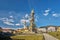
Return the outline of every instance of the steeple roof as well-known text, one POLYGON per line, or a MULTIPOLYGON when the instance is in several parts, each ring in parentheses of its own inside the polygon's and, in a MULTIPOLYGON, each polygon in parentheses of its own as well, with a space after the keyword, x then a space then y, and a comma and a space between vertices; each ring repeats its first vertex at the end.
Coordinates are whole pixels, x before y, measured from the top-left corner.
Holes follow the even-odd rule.
POLYGON ((31 13, 34 13, 34 9, 32 9, 31 13))

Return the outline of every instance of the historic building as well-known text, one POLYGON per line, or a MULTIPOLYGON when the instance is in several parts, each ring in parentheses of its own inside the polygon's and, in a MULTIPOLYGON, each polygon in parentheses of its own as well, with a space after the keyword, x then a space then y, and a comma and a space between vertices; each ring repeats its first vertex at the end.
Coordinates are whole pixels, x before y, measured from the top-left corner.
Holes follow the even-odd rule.
POLYGON ((60 26, 58 26, 57 29, 58 32, 60 32, 60 26))
POLYGON ((24 27, 23 28, 18 30, 19 31, 25 33, 26 32, 27 34, 27 32, 31 33, 35 33, 36 31, 36 27, 34 21, 34 10, 32 10, 29 18, 30 20, 29 19, 30 23, 30 24, 27 28, 26 21, 25 19, 23 22, 24 27))
POLYGON ((36 27, 34 21, 34 10, 32 10, 31 13, 30 20, 30 24, 29 28, 30 32, 36 32, 36 27))
POLYGON ((55 32, 56 31, 56 27, 54 26, 48 26, 47 28, 47 32, 55 32))
POLYGON ((47 32, 47 31, 46 27, 41 27, 37 29, 38 33, 41 32, 47 32))

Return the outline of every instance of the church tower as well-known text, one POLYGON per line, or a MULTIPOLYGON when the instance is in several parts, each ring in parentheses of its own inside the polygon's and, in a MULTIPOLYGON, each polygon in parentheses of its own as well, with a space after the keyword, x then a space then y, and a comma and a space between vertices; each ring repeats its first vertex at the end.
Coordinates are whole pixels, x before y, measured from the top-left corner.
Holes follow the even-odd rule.
POLYGON ((35 32, 35 28, 34 19, 34 10, 31 11, 30 20, 30 25, 29 29, 31 32, 35 32))

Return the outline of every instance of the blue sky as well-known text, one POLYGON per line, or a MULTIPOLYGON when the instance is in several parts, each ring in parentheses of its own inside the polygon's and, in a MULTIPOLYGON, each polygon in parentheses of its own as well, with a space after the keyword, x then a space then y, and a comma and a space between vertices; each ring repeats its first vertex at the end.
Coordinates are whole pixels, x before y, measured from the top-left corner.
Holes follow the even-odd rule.
MULTIPOLYGON (((19 28, 23 27, 23 23, 21 23, 21 21, 25 21, 24 20, 24 18, 29 17, 30 14, 32 9, 34 9, 35 13, 35 23, 37 26, 38 27, 42 26, 53 25, 60 26, 60 0, 0 0, 0 27, 7 28, 19 28)), ((29 25, 28 22, 29 24, 29 20, 27 19, 25 19, 26 20, 28 25, 29 25)))

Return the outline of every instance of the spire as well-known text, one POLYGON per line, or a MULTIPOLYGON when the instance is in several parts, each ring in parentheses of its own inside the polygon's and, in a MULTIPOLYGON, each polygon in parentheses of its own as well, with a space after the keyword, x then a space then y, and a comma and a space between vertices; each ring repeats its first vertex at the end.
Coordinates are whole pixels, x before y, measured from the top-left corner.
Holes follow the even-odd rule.
POLYGON ((34 20, 34 8, 31 12, 31 17, 30 24, 30 28, 29 28, 31 32, 34 32, 35 31, 34 20))
POLYGON ((34 9, 32 9, 31 13, 31 17, 34 16, 34 9))
POLYGON ((34 13, 34 9, 32 9, 31 13, 34 13))

